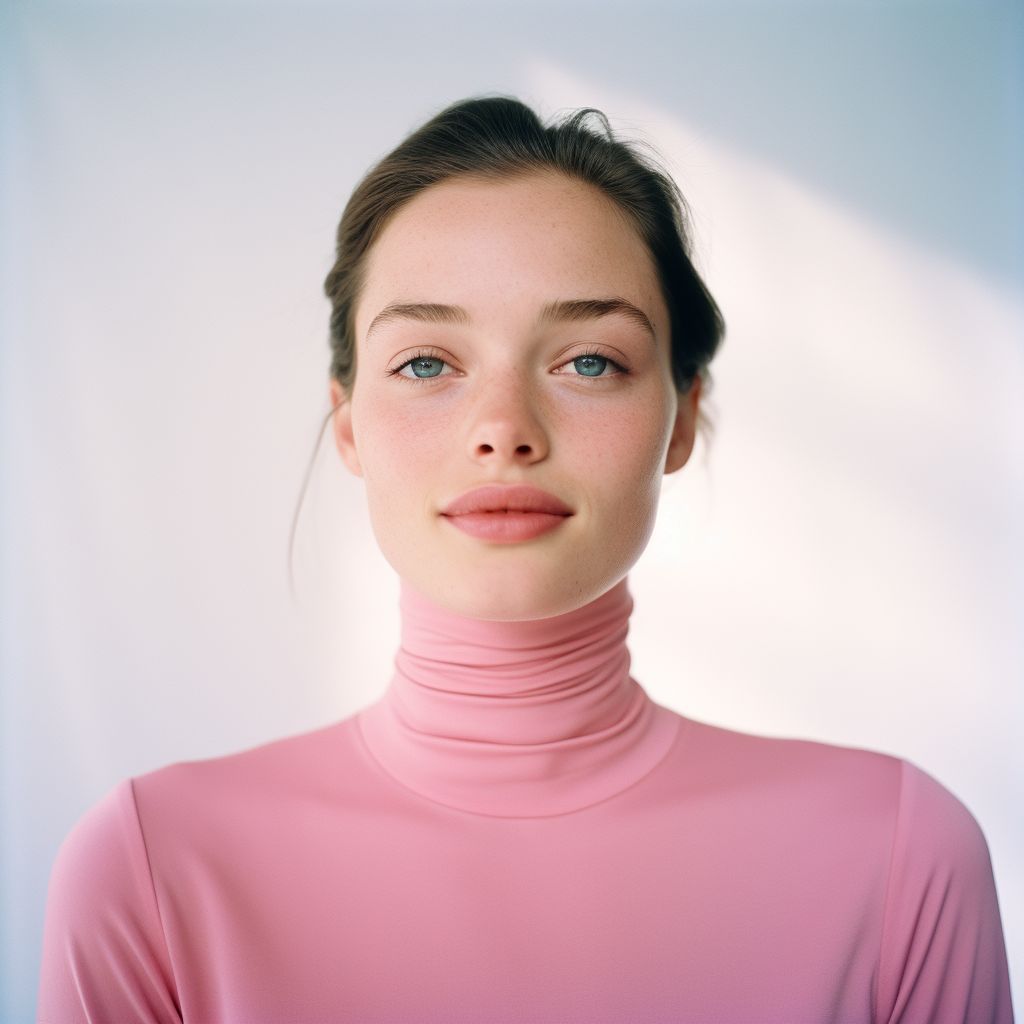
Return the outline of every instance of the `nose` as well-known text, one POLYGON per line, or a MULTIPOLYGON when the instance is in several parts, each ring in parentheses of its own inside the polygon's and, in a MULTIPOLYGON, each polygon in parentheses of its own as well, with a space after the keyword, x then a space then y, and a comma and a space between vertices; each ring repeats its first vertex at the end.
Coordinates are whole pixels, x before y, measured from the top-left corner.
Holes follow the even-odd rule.
POLYGON ((502 374, 483 385, 475 403, 468 434, 468 455, 478 464, 492 466, 505 464, 527 465, 542 461, 549 453, 548 435, 538 408, 537 398, 523 379, 515 379, 509 374, 502 374))

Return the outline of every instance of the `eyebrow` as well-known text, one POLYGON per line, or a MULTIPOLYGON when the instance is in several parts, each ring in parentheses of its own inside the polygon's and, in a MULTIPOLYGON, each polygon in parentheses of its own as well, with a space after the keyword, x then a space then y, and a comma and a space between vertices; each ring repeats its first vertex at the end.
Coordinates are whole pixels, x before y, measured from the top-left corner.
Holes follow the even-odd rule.
POLYGON ((547 305, 541 313, 541 323, 563 323, 598 319, 610 315, 619 315, 624 316, 642 328, 654 338, 655 334, 653 326, 647 315, 638 307, 625 299, 618 298, 571 300, 556 301, 547 305))
POLYGON ((469 314, 462 308, 448 305, 429 303, 404 303, 388 305, 375 316, 367 330, 367 338, 377 329, 388 323, 400 320, 410 320, 420 322, 438 324, 468 324, 470 320, 469 314))
MULTIPOLYGON (((619 298, 560 300, 547 304, 542 311, 539 320, 547 324, 575 322, 593 320, 612 315, 624 316, 645 330, 654 339, 655 333, 651 321, 641 309, 627 300, 619 298)), ((465 325, 471 322, 469 314, 462 307, 431 303, 394 303, 388 305, 375 316, 367 330, 367 339, 376 330, 388 323, 401 320, 438 324, 465 325)))

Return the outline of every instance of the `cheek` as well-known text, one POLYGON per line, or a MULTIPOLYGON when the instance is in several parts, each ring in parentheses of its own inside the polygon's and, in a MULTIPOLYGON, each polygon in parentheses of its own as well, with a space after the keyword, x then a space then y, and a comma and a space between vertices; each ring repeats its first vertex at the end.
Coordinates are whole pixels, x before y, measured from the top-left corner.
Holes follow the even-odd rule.
POLYGON ((605 583, 614 582, 633 566, 645 548, 655 525, 669 435, 669 415, 663 393, 657 392, 638 402, 635 395, 624 401, 601 403, 602 409, 591 407, 568 419, 563 430, 569 468, 587 505, 586 529, 578 556, 582 560, 577 567, 581 579, 596 571, 604 573, 605 583))
POLYGON ((448 403, 425 401, 390 401, 383 395, 354 396, 353 409, 353 433, 367 485, 369 502, 395 507, 413 503, 422 497, 423 488, 412 486, 437 479, 437 469, 444 457, 446 446, 442 440, 451 433, 452 418, 448 403))
POLYGON ((661 394, 652 394, 639 401, 633 396, 620 402, 581 403, 562 418, 560 433, 565 448, 581 475, 585 475, 596 498, 615 507, 620 512, 625 506, 648 502, 651 493, 657 494, 668 441, 668 414, 661 394))

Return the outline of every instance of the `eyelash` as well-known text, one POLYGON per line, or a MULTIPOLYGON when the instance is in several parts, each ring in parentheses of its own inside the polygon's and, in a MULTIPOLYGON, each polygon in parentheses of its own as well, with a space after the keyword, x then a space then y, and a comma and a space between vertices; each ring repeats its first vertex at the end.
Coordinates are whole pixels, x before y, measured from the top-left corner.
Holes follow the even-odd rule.
MULTIPOLYGON (((417 360, 422 359, 436 359, 442 362, 447 366, 451 366, 451 363, 440 354, 437 350, 428 349, 424 349, 419 351, 399 365, 389 369, 386 371, 387 375, 392 377, 402 375, 401 371, 417 360)), ((422 378, 425 379, 433 379, 431 378, 422 378)))
MULTIPOLYGON (((578 359, 591 358, 603 359, 619 373, 625 375, 630 372, 614 359, 598 351, 591 350, 579 353, 566 360, 558 369, 562 369, 578 359)), ((598 377, 594 377, 589 379, 602 379, 605 375, 603 374, 598 377)), ((582 374, 575 374, 575 376, 585 377, 588 375, 582 374)))
MULTIPOLYGON (((419 351, 399 365, 387 370, 387 375, 392 377, 402 375, 401 371, 417 360, 422 359, 436 359, 450 367, 451 363, 442 356, 437 350, 425 349, 419 351)), ((558 367, 559 371, 576 360, 583 358, 598 358, 606 360, 619 374, 629 374, 628 370, 618 362, 601 352, 588 350, 573 356, 558 367)), ((581 373, 574 376, 586 376, 581 373)), ((590 379, 601 379, 597 377, 590 379)))

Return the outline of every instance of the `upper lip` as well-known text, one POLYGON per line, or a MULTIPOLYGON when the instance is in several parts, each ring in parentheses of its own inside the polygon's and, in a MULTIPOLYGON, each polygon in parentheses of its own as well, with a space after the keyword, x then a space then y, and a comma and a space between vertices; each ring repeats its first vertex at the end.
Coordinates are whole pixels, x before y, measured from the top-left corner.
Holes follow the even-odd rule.
POLYGON ((440 511, 442 515, 453 516, 483 512, 512 511, 542 513, 566 516, 573 515, 573 509, 554 496, 536 487, 528 485, 499 485, 495 484, 478 487, 465 492, 440 511))

